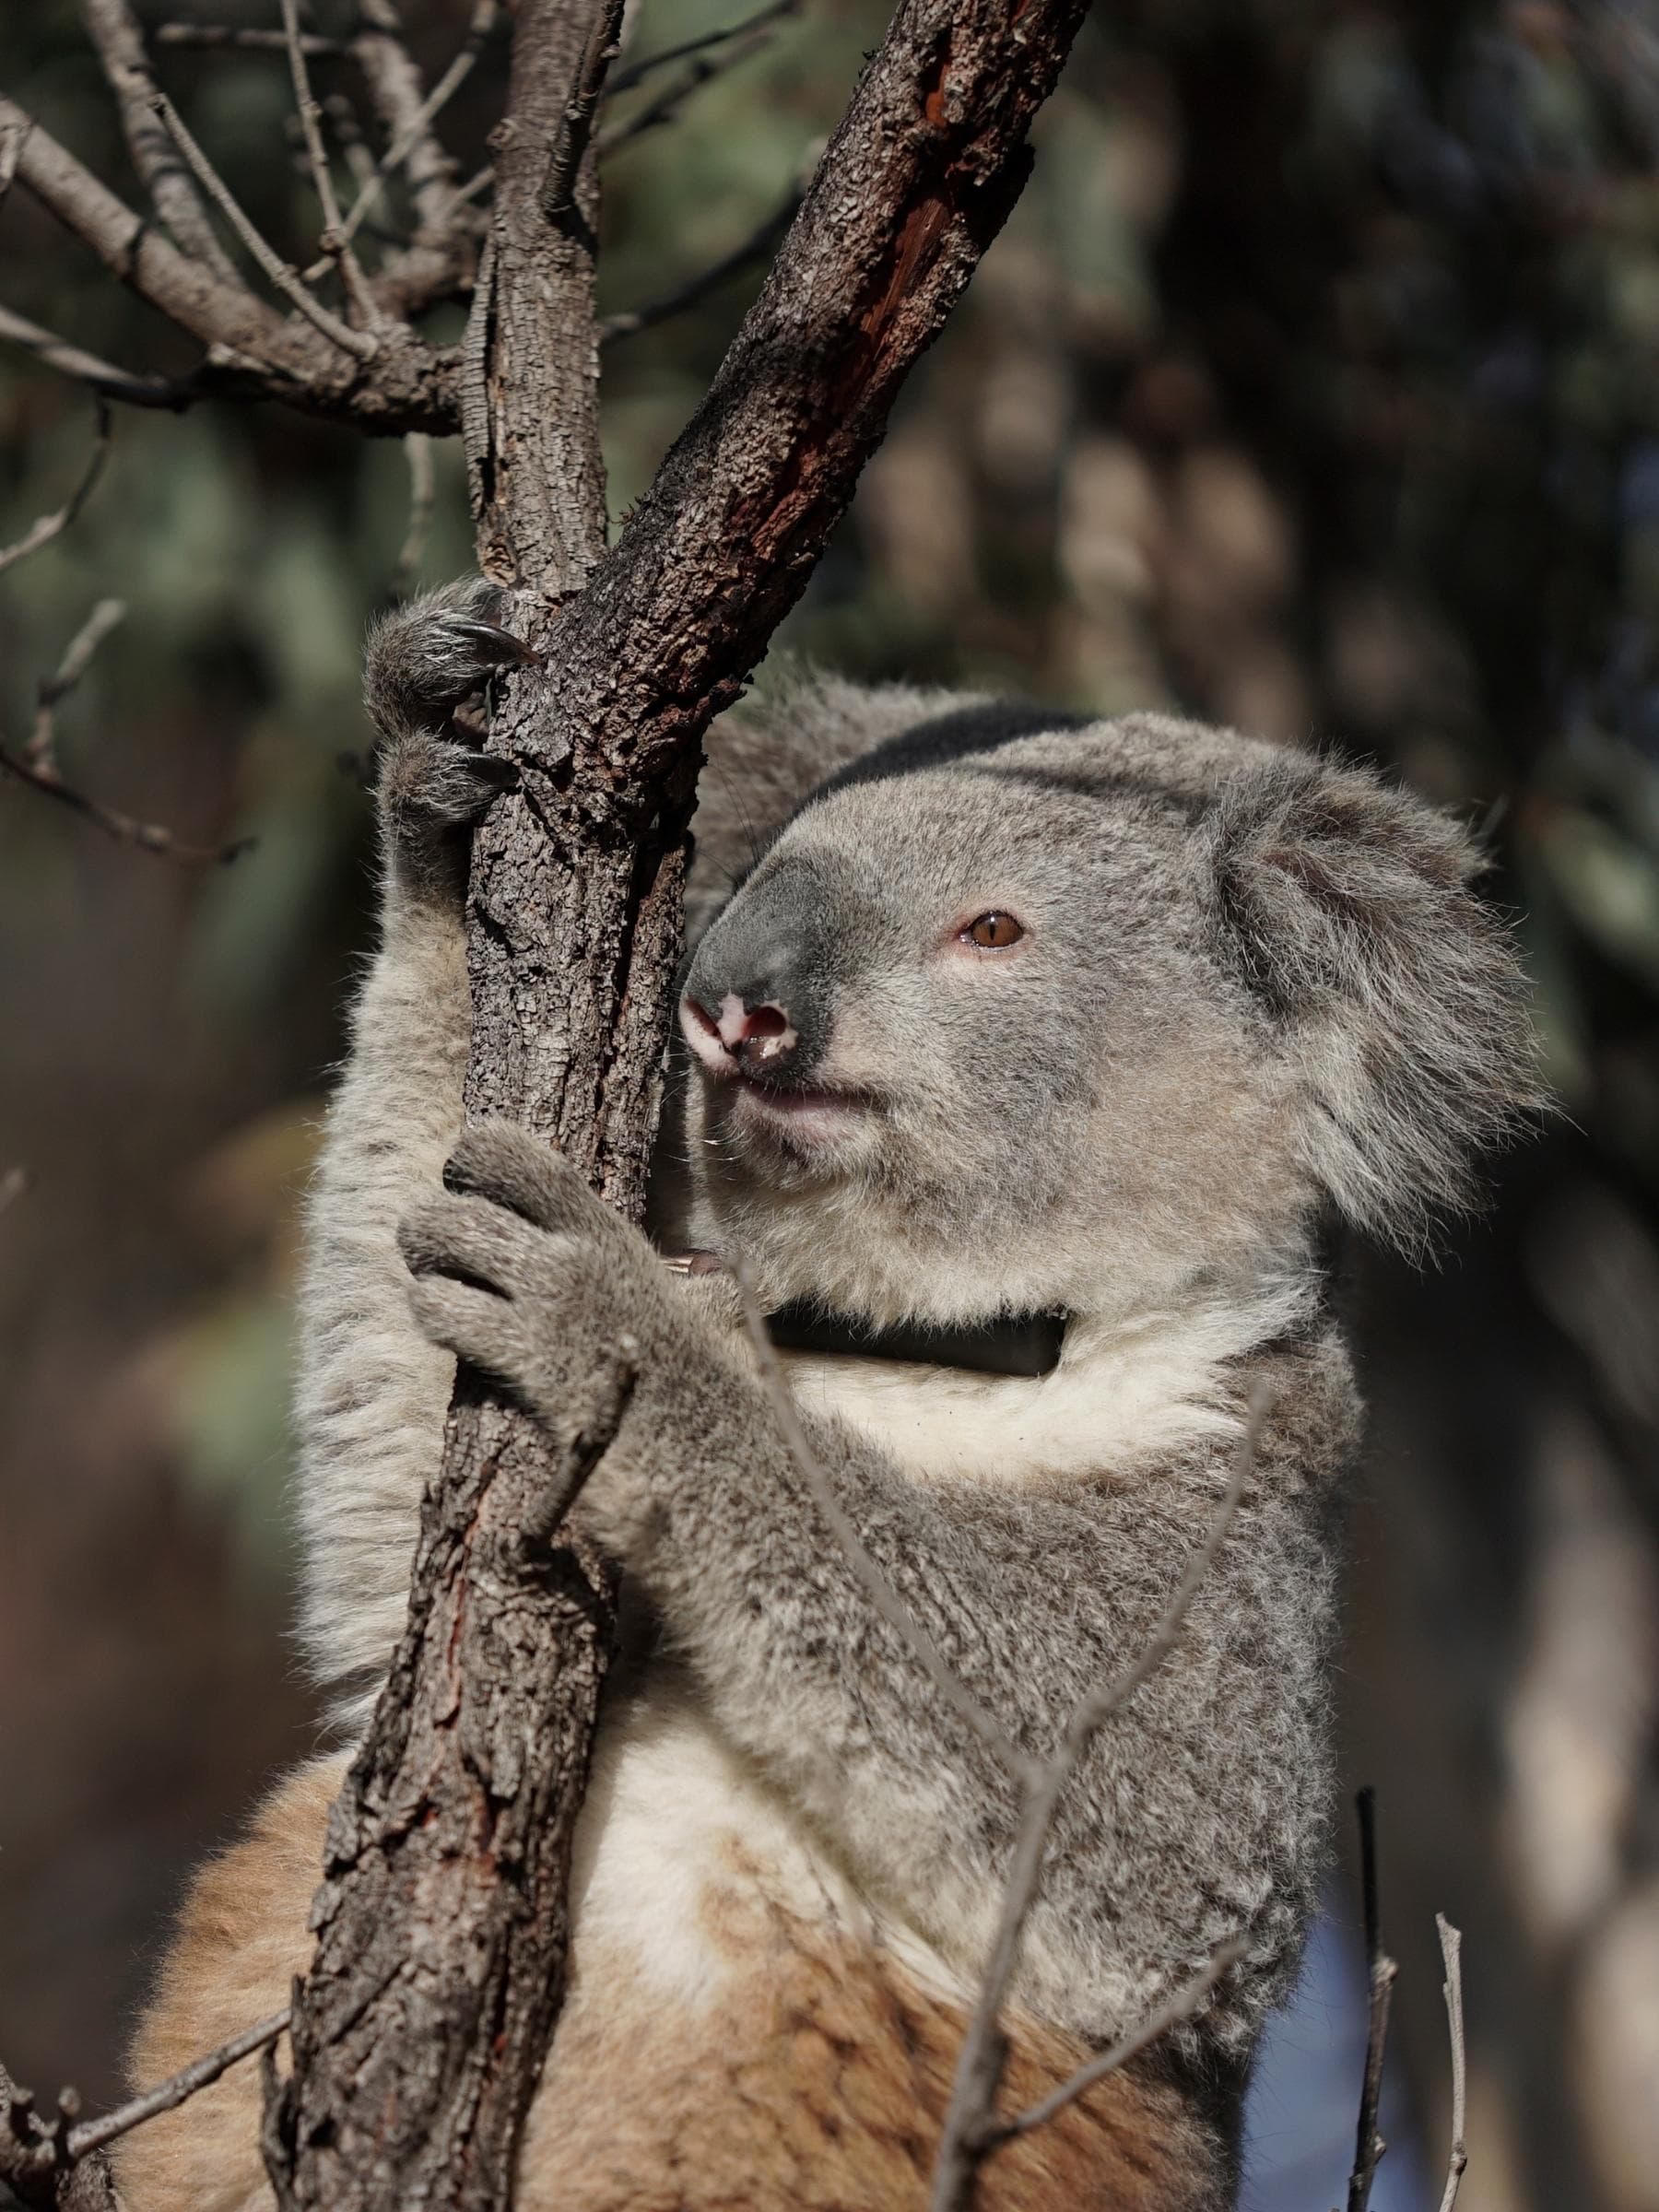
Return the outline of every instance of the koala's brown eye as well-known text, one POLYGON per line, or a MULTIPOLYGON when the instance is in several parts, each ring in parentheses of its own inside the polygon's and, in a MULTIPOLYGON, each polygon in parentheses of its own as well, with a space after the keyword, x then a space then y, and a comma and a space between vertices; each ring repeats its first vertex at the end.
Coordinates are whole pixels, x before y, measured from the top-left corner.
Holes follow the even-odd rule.
POLYGON ((1026 933, 1012 914, 994 911, 981 915, 973 921, 962 934, 967 940, 982 948, 1000 949, 1017 943, 1026 933))

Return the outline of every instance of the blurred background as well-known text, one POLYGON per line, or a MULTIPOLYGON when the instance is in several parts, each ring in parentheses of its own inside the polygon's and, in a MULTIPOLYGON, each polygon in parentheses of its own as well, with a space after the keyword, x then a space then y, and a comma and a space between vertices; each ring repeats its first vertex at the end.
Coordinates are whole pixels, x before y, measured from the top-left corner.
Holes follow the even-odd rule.
MULTIPOLYGON (((1659 2207, 1659 12, 1650 0, 1101 0, 1040 127, 1037 176, 944 338, 915 377, 784 645, 859 675, 974 682, 1108 712, 1159 701, 1296 743, 1337 738, 1483 825, 1493 893, 1524 932, 1563 1118, 1496 1171, 1494 1208, 1424 1273, 1357 1251, 1350 1292, 1373 1429, 1354 1537, 1343 1686, 1346 1778, 1379 1789, 1385 1935, 1400 1963, 1380 2207, 1438 2203, 1450 2090, 1434 1912, 1464 1928, 1470 2065, 1469 2212, 1659 2207)), ((112 2097, 130 2021, 189 1867, 313 1739, 316 1716, 288 1636, 295 1568, 285 1410, 298 1205, 370 920, 357 660, 364 621, 396 589, 411 501, 405 453, 287 413, 219 402, 183 415, 118 410, 109 464, 72 529, 0 575, 0 742, 26 741, 39 684, 101 600, 127 610, 58 714, 65 773, 76 788, 199 843, 256 840, 231 865, 192 865, 121 842, 18 782, 0 782, 0 2053, 22 2078, 112 2097)), ((654 299, 753 233, 817 148, 885 18, 883 0, 806 0, 658 125, 618 139, 606 162, 602 290, 608 312, 654 299)), ((1345 2187, 1364 2030, 1351 1888, 1336 1883, 1299 2005, 1276 2033, 1253 2104, 1249 2197, 1256 2212, 1327 2212, 1345 2187)), ((161 77, 266 234, 302 261, 316 229, 279 52, 161 48, 161 77)), ((606 355, 605 418, 614 512, 636 495, 700 394, 758 277, 751 270, 606 355)), ((124 364, 183 371, 186 347, 16 191, 0 210, 0 303, 124 364)), ((136 191, 75 7, 39 0, 0 14, 0 82, 121 190, 136 191)), ((65 501, 91 450, 88 394, 0 346, 0 545, 65 501)), ((471 565, 459 452, 438 447, 433 526, 413 571, 435 582, 471 565)), ((440 126, 468 176, 498 108, 505 41, 493 41, 440 126)), ((629 22, 630 58, 744 15, 742 0, 644 0, 629 22)), ((413 0, 404 12, 431 76, 462 41, 469 0, 413 0)), ((276 0, 146 0, 144 18, 274 26, 276 0)), ((357 124, 350 63, 315 63, 344 159, 357 124)), ((349 36, 351 0, 315 0, 317 35, 349 36)), ((662 88, 656 79, 613 105, 618 126, 662 88)))

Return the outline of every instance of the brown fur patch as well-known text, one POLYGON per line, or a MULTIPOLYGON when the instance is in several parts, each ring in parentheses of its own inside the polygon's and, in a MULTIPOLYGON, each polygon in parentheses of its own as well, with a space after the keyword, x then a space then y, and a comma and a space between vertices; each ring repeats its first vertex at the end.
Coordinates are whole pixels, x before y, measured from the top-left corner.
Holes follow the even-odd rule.
MULTIPOLYGON (((312 1900, 320 1882, 327 1815, 346 1770, 343 1757, 311 1761, 291 1774, 261 1806, 247 1841, 201 1869, 191 1887, 175 1939, 134 2047, 129 2072, 136 2088, 159 2080, 286 2003, 293 1977, 308 1965, 313 1946, 307 1925, 312 1900)), ((113 2146, 118 2184, 131 2212, 269 2212, 273 2201, 259 2153, 260 2064, 249 2059, 173 2112, 146 2124, 113 2146)))
MULTIPOLYGON (((569 2001, 530 2116, 516 2193, 519 2212, 922 2212, 964 2019, 961 2009, 925 1993, 897 1961, 852 1942, 831 1922, 806 1924, 769 1897, 766 1876, 734 1837, 704 1900, 703 1930, 736 1971, 702 2007, 660 1999, 636 1956, 579 1945, 569 2001)), ((133 2060, 135 2078, 153 2080, 279 2005, 311 1949, 305 1923, 319 1873, 325 1818, 343 1764, 330 1759, 300 1771, 262 1807, 249 1840, 199 1876, 133 2060)), ((978 2212, 1213 2212, 1227 2194, 1216 2145, 1175 2088, 1142 2067, 1117 2073, 1043 2129, 998 2151, 983 2169, 978 2212)), ((252 2063, 120 2147, 119 2181, 133 2212, 267 2212, 271 2201, 258 2157, 259 2070, 252 2063)), ((1017 2030, 1005 2095, 1007 2110, 1030 2104, 1085 2055, 1070 2039, 1027 2022, 1017 2030)))

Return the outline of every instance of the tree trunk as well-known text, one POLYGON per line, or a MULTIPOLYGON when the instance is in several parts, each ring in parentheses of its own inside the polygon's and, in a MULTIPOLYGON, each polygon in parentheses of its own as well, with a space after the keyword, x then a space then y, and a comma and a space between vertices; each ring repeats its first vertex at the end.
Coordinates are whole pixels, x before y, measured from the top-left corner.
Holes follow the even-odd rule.
MULTIPOLYGON (((493 247, 468 335, 464 406, 483 566, 525 593, 545 665, 508 683, 488 741, 518 760, 523 781, 475 839, 469 937, 474 1022, 466 1110, 509 1112, 585 1162, 596 1187, 629 1215, 640 1214, 679 950, 686 840, 703 729, 733 700, 809 575, 911 364, 937 332, 1025 181, 1029 122, 1058 75, 1087 0, 908 0, 866 70, 766 284, 699 412, 607 557, 594 415, 591 178, 563 208, 547 179, 565 168, 610 12, 588 0, 535 0, 519 17, 493 247)), ((606 1576, 555 1536, 571 1495, 612 1433, 628 1381, 621 1373, 570 1465, 551 1469, 547 1441, 464 1375, 452 1410, 443 1469, 425 1503, 408 1625, 369 1735, 334 1811, 313 1969, 296 1994, 292 2076, 267 2099, 266 2159, 282 2204, 340 2212, 507 2205, 517 2138, 559 2007, 568 1933, 564 1888, 611 1623, 606 1576)))

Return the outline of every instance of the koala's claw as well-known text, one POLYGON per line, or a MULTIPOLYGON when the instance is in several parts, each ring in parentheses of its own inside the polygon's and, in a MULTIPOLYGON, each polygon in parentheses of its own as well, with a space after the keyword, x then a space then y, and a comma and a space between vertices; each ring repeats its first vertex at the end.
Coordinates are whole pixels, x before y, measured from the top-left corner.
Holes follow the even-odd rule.
POLYGON ((479 660, 494 666, 539 665, 543 656, 535 647, 493 622, 459 618, 442 617, 448 636, 469 643, 475 648, 479 660))
POLYGON ((415 732, 447 732, 455 711, 501 668, 536 665, 542 657, 535 648, 515 636, 498 619, 507 609, 507 595, 496 587, 477 579, 413 599, 379 620, 371 629, 365 648, 365 704, 385 737, 394 742, 415 732))
POLYGON ((388 742, 382 753, 379 789, 382 818, 394 846, 407 859, 415 859, 418 847, 444 833, 475 825, 503 793, 518 788, 521 774, 514 761, 425 731, 412 731, 388 742))

